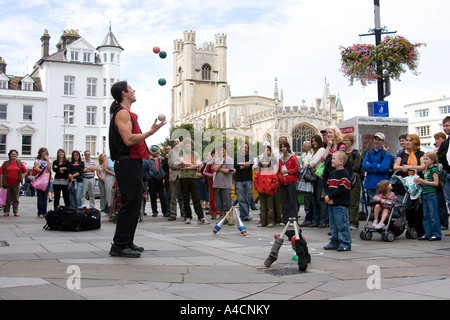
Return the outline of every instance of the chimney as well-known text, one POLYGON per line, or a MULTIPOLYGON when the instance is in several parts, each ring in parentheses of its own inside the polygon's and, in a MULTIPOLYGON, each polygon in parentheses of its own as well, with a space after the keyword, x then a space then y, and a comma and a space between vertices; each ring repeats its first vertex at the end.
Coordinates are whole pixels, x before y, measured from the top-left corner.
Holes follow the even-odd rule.
POLYGON ((5 60, 1 57, 0 58, 0 74, 4 73, 5 75, 6 73, 6 67, 7 65, 5 60))
POLYGON ((66 29, 68 30, 64 30, 64 32, 60 39, 61 39, 62 43, 62 44, 61 48, 65 48, 72 43, 80 38, 79 31, 76 29, 66 29))
POLYGON ((44 33, 42 37, 40 38, 41 42, 41 58, 43 59, 49 56, 49 44, 50 36, 47 29, 44 29, 44 33))

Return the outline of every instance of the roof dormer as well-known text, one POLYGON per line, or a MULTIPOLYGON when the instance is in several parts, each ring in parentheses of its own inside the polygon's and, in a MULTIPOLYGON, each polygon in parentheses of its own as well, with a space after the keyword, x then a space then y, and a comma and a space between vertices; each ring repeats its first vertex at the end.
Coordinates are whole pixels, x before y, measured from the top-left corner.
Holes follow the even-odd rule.
POLYGON ((0 89, 8 89, 9 87, 9 82, 10 80, 8 76, 7 76, 3 73, 1 73, 0 76, 0 89))
POLYGON ((80 38, 67 46, 67 59, 69 62, 90 63, 92 64, 95 63, 95 48, 82 38, 80 38))
POLYGON ((21 84, 21 90, 26 91, 33 91, 33 86, 35 81, 28 75, 27 75, 23 77, 20 82, 21 84))

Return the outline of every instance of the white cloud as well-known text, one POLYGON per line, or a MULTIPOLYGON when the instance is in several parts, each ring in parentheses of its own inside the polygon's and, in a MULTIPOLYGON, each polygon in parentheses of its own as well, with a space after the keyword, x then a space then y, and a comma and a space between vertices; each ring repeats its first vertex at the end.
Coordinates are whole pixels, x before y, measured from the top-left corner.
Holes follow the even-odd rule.
MULTIPOLYGON (((285 105, 300 105, 303 98, 309 106, 322 94, 325 76, 329 82, 333 94, 340 94, 347 118, 362 113, 366 113, 367 102, 377 100, 376 84, 363 88, 357 84, 351 87, 347 79, 338 71, 340 66, 339 47, 361 42, 374 43, 374 36, 358 37, 374 27, 374 9, 372 1, 352 0, 341 1, 329 0, 250 1, 232 0, 205 1, 195 0, 144 1, 140 0, 102 0, 69 2, 34 0, 32 1, 0 2, 5 12, 0 18, 0 56, 7 58, 9 73, 21 74, 27 55, 30 68, 40 57, 40 38, 44 29, 49 29, 52 51, 64 29, 70 28, 79 29, 82 36, 95 46, 100 44, 107 32, 111 21, 113 31, 121 45, 125 48, 122 59, 122 74, 136 90, 138 98, 136 109, 145 125, 150 125, 161 109, 170 116, 171 96, 173 39, 182 39, 184 30, 191 29, 197 32, 197 47, 206 42, 214 42, 215 33, 224 33, 228 35, 228 81, 231 86, 232 95, 249 95, 257 91, 260 95, 273 97, 274 78, 278 76, 280 89, 284 89, 285 105), (164 61, 151 51, 156 44, 169 54, 164 61), (167 79, 166 87, 160 87, 156 81, 162 77, 167 79)), ((446 56, 450 45, 442 34, 450 28, 450 22, 447 16, 450 6, 448 1, 440 0, 425 2, 417 0, 405 0, 389 1, 383 0, 381 4, 381 24, 414 42, 426 42, 428 46, 421 49, 420 75, 416 77, 407 72, 400 82, 392 82, 392 94, 388 99, 392 116, 402 116, 404 104, 438 98, 449 93, 449 61, 446 56)))

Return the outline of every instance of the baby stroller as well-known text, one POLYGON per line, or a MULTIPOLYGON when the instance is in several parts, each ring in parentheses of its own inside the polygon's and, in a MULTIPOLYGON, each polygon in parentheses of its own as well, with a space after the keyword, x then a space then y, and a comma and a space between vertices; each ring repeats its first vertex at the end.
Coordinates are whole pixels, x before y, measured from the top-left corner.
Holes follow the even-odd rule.
MULTIPOLYGON (((113 197, 114 195, 112 210, 111 209, 110 214, 109 221, 111 221, 116 222, 117 218, 117 215, 120 208, 121 202, 121 196, 117 181, 118 180, 116 180, 113 186, 113 197)), ((147 199, 145 190, 145 186, 143 183, 143 195, 140 213, 139 216, 139 221, 141 222, 143 221, 144 213, 144 208, 145 202, 147 199)))
MULTIPOLYGON (((391 184, 401 183, 406 191, 405 196, 398 195, 400 202, 386 201, 386 202, 391 208, 384 228, 377 229, 372 226, 369 226, 369 221, 374 219, 372 214, 367 214, 366 224, 359 237, 364 240, 371 240, 373 231, 380 233, 383 241, 392 242, 397 237, 401 235, 406 230, 405 235, 407 239, 417 239, 417 230, 408 226, 406 215, 406 210, 413 205, 412 201, 418 199, 422 191, 422 187, 414 182, 417 173, 414 169, 416 175, 404 177, 399 175, 397 170, 390 179, 391 184)), ((369 205, 373 208, 373 207, 380 202, 370 201, 369 205)))

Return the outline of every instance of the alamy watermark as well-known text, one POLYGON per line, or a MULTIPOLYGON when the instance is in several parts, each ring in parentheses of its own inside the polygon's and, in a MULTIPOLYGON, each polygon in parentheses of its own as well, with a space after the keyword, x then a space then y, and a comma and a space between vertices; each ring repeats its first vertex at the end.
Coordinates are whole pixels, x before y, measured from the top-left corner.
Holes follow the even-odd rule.
POLYGON ((77 290, 81 289, 81 270, 79 266, 75 265, 71 265, 67 267, 67 269, 66 273, 70 274, 71 275, 67 278, 66 285, 69 290, 73 290, 77 289, 77 290))
POLYGON ((379 266, 375 265, 369 265, 367 269, 366 273, 371 274, 368 278, 366 282, 366 285, 369 290, 380 289, 381 289, 381 270, 379 266))

